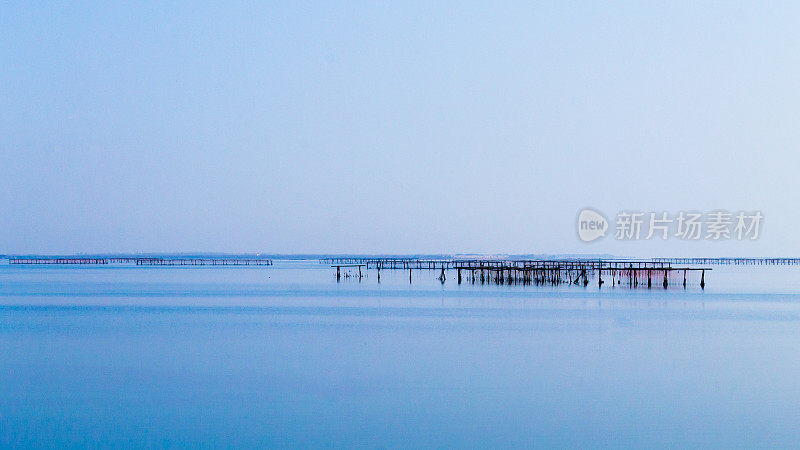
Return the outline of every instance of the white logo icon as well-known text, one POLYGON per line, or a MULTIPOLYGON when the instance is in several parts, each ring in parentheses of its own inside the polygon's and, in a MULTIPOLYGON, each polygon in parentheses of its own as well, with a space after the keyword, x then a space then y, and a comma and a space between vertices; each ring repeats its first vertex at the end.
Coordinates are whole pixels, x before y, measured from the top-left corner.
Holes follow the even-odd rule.
POLYGON ((604 237, 609 227, 608 222, 602 214, 594 210, 588 208, 581 211, 578 216, 578 234, 580 239, 585 242, 590 242, 602 237, 604 237))

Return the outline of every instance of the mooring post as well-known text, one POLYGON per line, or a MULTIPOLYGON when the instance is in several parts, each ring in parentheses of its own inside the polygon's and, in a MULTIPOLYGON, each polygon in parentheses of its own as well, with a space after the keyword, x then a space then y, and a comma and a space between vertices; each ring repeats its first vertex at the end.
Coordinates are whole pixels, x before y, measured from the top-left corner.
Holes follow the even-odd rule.
POLYGON ((701 284, 700 282, 701 289, 704 289, 705 284, 704 277, 705 270, 703 269, 701 273, 701 284))
POLYGON ((663 285, 664 289, 667 289, 668 285, 668 271, 666 270, 664 270, 664 274, 663 285))
POLYGON ((461 275, 461 270, 459 267, 457 270, 457 274, 458 284, 461 284, 462 280, 461 275))
POLYGON ((409 283, 411 283, 412 279, 412 270, 411 268, 407 269, 409 270, 409 283))
POLYGON ((683 271, 683 287, 686 288, 686 275, 687 271, 685 268, 683 271))
POLYGON ((598 287, 602 287, 603 282, 602 277, 602 267, 598 269, 598 287))
POLYGON ((341 278, 340 271, 340 266, 336 266, 337 270, 337 282, 340 281, 340 276, 341 278))

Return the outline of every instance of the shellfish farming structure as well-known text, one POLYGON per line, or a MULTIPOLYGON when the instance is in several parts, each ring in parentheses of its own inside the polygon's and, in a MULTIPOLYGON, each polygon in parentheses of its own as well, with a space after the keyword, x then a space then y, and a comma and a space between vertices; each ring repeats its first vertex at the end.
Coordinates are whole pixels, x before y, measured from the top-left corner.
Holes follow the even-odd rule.
POLYGON ((332 265, 337 271, 337 280, 341 279, 341 268, 358 268, 358 279, 362 278, 362 270, 376 269, 379 281, 381 270, 408 270, 410 283, 413 270, 440 271, 439 280, 444 284, 447 270, 455 271, 457 283, 508 285, 588 285, 595 282, 599 288, 605 285, 649 288, 679 286, 686 288, 688 283, 698 283, 701 288, 705 288, 705 275, 711 268, 686 265, 675 265, 670 259, 623 260, 555 259, 441 259, 343 257, 341 258, 322 258, 319 263, 332 265))

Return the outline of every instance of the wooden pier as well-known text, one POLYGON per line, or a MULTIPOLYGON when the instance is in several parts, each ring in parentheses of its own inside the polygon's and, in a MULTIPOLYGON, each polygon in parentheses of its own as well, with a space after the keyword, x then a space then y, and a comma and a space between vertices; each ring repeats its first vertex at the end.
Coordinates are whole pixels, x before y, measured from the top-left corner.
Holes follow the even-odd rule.
POLYGON ((691 257, 689 258, 652 258, 653 261, 669 262, 676 264, 721 265, 800 265, 800 258, 780 257, 782 258, 751 258, 729 257, 717 257, 713 258, 701 257, 691 257))
POLYGON ((9 264, 23 265, 46 264, 54 264, 65 265, 78 264, 82 265, 89 264, 109 264, 109 259, 105 258, 91 258, 69 257, 64 258, 60 257, 9 257, 9 264))
POLYGON ((400 258, 366 258, 346 257, 336 258, 324 258, 319 260, 321 264, 327 264, 333 266, 340 265, 338 266, 357 264, 363 264, 365 268, 382 269, 439 269, 443 268, 448 269, 454 267, 454 260, 432 259, 400 258))
POLYGON ((705 272, 710 268, 684 267, 675 267, 662 263, 657 263, 614 261, 558 261, 544 261, 538 262, 528 261, 523 264, 503 264, 477 265, 473 263, 456 267, 458 284, 461 284, 464 278, 473 284, 522 285, 556 285, 565 284, 586 286, 594 279, 599 288, 609 281, 611 286, 646 287, 660 286, 666 289, 671 285, 679 285, 685 288, 688 280, 694 281, 696 272, 700 274, 700 287, 705 288, 705 272))
POLYGON ((272 261, 268 259, 232 259, 228 258, 224 259, 208 258, 137 258, 135 264, 141 266, 204 266, 208 265, 213 266, 268 266, 272 265, 272 261))
MULTIPOLYGON (((333 265, 338 264, 364 264, 369 268, 398 269, 451 269, 463 264, 470 263, 477 266, 498 266, 510 264, 516 266, 529 262, 539 264, 546 260, 540 259, 472 259, 440 259, 361 257, 335 257, 319 259, 320 263, 333 265)), ((635 265, 652 264, 677 265, 800 265, 800 258, 785 257, 671 257, 669 258, 658 258, 627 260, 614 259, 604 260, 604 262, 630 262, 635 265)), ((593 260, 577 258, 569 260, 586 264, 593 260)), ((564 259, 550 259, 551 264, 561 264, 568 260, 564 259)))
POLYGON ((11 256, 8 264, 21 265, 65 265, 110 264, 131 264, 139 266, 269 266, 273 264, 272 260, 259 258, 194 258, 132 257, 58 257, 17 257, 11 256))
POLYGON ((556 285, 565 284, 586 286, 594 281, 600 288, 607 283, 614 286, 643 287, 658 287, 681 286, 685 288, 687 284, 699 282, 701 288, 705 288, 705 273, 712 268, 675 264, 680 261, 669 258, 629 260, 557 259, 434 259, 400 258, 367 258, 348 257, 320 259, 321 264, 329 264, 337 269, 337 280, 341 280, 341 269, 347 267, 357 267, 359 280, 362 275, 362 269, 376 269, 379 281, 381 270, 408 270, 411 283, 413 270, 441 270, 438 280, 445 283, 445 270, 455 270, 458 283, 509 285, 556 285))

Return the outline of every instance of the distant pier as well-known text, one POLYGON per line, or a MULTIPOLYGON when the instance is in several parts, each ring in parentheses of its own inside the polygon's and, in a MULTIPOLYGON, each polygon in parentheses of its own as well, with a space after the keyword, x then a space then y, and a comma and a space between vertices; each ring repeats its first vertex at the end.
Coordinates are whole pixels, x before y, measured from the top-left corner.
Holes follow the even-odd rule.
POLYGON ((135 262, 136 265, 145 266, 172 266, 176 265, 183 266, 209 265, 216 266, 248 266, 252 265, 259 266, 272 266, 272 260, 266 259, 246 259, 226 258, 222 259, 210 258, 138 258, 135 262))
POLYGON ((439 269, 443 268, 448 269, 455 267, 453 260, 432 259, 402 258, 369 258, 347 257, 320 258, 320 263, 335 266, 353 265, 357 264, 365 266, 365 268, 382 269, 439 269))
POLYGON ((8 264, 17 265, 86 265, 129 264, 140 266, 271 266, 273 263, 271 259, 255 258, 217 258, 141 257, 106 257, 100 258, 92 257, 18 257, 10 256, 8 264))
POLYGON ((693 264, 716 265, 800 265, 800 258, 783 257, 777 258, 719 257, 691 257, 687 258, 653 258, 652 261, 661 261, 679 264, 693 264))
POLYGON ((82 265, 93 264, 93 265, 100 264, 109 264, 109 259, 105 258, 99 258, 63 257, 9 257, 9 264, 27 265, 36 264, 50 264, 67 265, 78 264, 82 265))

